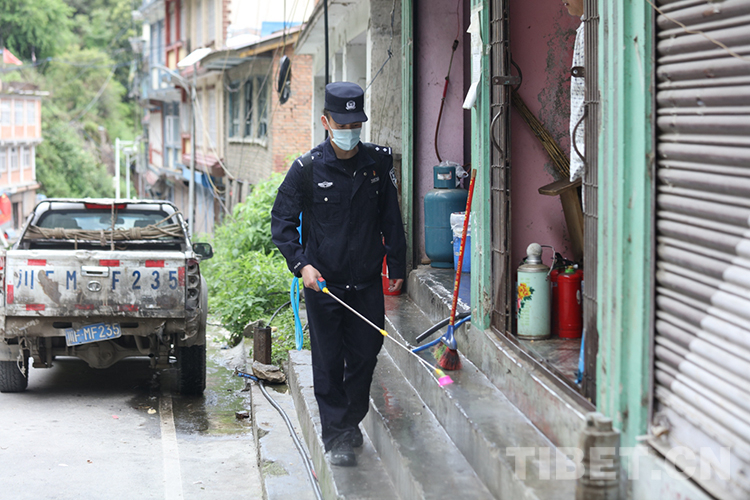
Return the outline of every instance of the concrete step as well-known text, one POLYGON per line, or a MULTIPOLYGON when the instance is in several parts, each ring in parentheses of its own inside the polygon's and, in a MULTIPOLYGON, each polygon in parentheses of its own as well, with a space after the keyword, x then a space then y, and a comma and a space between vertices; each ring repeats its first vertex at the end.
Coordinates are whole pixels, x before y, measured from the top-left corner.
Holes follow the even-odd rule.
MULTIPOLYGON (((537 362, 519 345, 489 330, 483 330, 467 324, 468 328, 459 328, 455 334, 460 354, 471 360, 503 395, 536 425, 557 447, 577 447, 580 435, 585 426, 585 414, 595 410, 595 406, 585 400, 541 364, 537 362)), ((422 266, 410 273, 408 285, 409 296, 433 324, 449 316, 452 295, 453 271, 433 269, 427 266, 422 266)), ((400 328, 409 342, 428 327, 423 324, 400 328)), ((463 274, 460 298, 469 292, 464 289, 471 281, 470 274, 463 274)), ((458 301, 458 311, 468 311, 468 299, 458 301)), ((396 322, 400 313, 389 314, 396 322)))
POLYGON ((379 454, 402 499, 420 499, 469 498, 479 500, 493 497, 432 413, 396 366, 391 358, 384 350, 380 352, 371 392, 371 406, 363 425, 379 454))
MULTIPOLYGON (((557 454, 555 445, 521 413, 503 394, 470 360, 462 357, 463 369, 449 373, 454 383, 444 387, 437 385, 434 370, 428 369, 410 353, 386 339, 385 348, 405 378, 410 383, 481 480, 496 498, 558 499, 575 497, 575 480, 554 481, 557 465, 563 470, 574 470, 573 462, 557 454), (529 457, 516 463, 515 454, 528 453, 529 457)), ((434 323, 409 297, 386 297, 386 328, 390 336, 407 344, 413 344, 416 336, 434 323)), ((434 359, 429 351, 423 351, 420 355, 434 365, 434 359)), ((403 425, 391 418, 387 426, 403 425)), ((378 375, 373 387, 383 382, 378 375)))
POLYGON ((395 489, 378 454, 373 447, 367 435, 361 448, 355 449, 358 463, 357 467, 340 467, 331 465, 325 453, 321 436, 321 426, 317 403, 314 396, 311 360, 310 351, 290 351, 289 363, 287 372, 290 389, 294 400, 298 418, 313 462, 324 499, 366 500, 396 499, 400 498, 395 489))

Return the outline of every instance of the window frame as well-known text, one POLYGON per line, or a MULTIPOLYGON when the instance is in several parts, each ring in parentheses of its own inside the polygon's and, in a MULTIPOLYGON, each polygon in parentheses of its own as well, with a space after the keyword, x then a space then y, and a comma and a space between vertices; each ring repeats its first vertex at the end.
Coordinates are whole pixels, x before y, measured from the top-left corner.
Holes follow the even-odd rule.
POLYGON ((246 79, 243 88, 243 100, 244 104, 243 108, 244 112, 243 129, 242 139, 249 139, 253 138, 254 94, 254 78, 251 76, 246 79), (248 87, 249 89, 249 100, 248 97, 248 87))
POLYGON ((265 76, 260 76, 256 78, 258 86, 255 98, 256 100, 257 117, 256 136, 257 139, 265 139, 268 135, 268 105, 270 100, 268 93, 268 78, 265 76))
POLYGON ((227 108, 228 110, 227 137, 231 139, 239 137, 240 127, 240 119, 239 110, 240 112, 241 90, 242 86, 237 84, 237 82, 230 82, 228 92, 227 90, 228 98, 227 108))
POLYGON ((20 171, 19 150, 18 152, 19 147, 11 147, 9 157, 9 171, 11 172, 20 171), (15 162, 15 167, 14 165, 15 162))
POLYGON ((26 110, 26 118, 27 122, 26 125, 32 126, 36 126, 36 101, 27 101, 26 110))
POLYGON ((25 111, 24 102, 23 100, 14 100, 13 113, 14 126, 21 126, 25 125, 24 115, 25 111), (18 119, 20 115, 20 120, 18 119))
POLYGON ((12 109, 11 100, 4 99, 0 103, 0 123, 4 126, 12 126, 12 109))

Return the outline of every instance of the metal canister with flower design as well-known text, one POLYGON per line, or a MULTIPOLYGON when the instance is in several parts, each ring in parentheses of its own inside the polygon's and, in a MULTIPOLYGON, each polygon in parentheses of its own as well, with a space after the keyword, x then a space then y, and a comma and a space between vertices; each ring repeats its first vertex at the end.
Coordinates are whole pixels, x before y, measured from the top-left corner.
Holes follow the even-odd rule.
POLYGON ((531 243, 527 249, 527 256, 523 264, 518 268, 517 291, 517 336, 522 339, 536 340, 550 338, 550 290, 548 278, 550 268, 542 263, 542 246, 536 243, 531 243))

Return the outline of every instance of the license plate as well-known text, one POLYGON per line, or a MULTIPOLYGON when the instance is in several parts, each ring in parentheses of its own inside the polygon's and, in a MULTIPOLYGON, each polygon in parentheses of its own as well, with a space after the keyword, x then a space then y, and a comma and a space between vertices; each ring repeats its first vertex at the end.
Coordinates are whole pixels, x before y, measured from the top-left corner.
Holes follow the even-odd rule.
POLYGON ((97 323, 98 324, 86 325, 76 330, 71 328, 65 329, 66 343, 68 346, 72 346, 113 339, 121 337, 121 329, 119 324, 97 323))

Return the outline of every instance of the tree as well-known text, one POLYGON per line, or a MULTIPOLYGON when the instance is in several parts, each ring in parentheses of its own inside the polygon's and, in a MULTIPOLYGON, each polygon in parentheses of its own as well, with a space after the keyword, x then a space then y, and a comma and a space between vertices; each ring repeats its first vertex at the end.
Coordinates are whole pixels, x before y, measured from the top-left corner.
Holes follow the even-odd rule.
POLYGON ((72 10, 63 0, 0 0, 0 36, 2 44, 22 60, 41 59, 54 56, 62 52, 72 40, 72 34, 70 30, 72 10))

